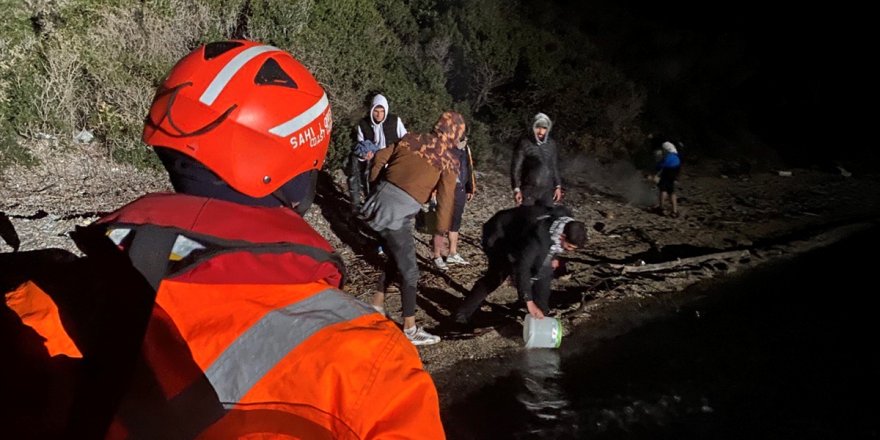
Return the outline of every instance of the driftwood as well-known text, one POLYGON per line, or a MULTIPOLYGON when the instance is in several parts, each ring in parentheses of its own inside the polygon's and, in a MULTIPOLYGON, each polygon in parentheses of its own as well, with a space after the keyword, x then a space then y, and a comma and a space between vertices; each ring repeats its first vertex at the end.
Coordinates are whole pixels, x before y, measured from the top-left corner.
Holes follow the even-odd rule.
POLYGON ((690 266, 700 264, 707 261, 714 260, 721 260, 733 258, 741 258, 750 256, 750 252, 746 249, 741 251, 731 251, 711 254, 681 259, 660 263, 635 266, 616 264, 611 264, 611 268, 621 270, 621 273, 640 273, 660 271, 666 270, 682 266, 690 266))

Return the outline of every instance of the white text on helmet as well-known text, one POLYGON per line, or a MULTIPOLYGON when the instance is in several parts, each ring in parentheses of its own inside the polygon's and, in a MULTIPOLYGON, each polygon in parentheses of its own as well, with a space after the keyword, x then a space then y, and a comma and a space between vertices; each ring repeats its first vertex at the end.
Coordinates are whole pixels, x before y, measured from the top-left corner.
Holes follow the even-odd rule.
POLYGON ((309 147, 314 147, 323 141, 328 132, 325 128, 321 127, 317 135, 314 133, 314 129, 311 127, 308 128, 291 137, 290 142, 292 148, 297 148, 308 143, 309 147))

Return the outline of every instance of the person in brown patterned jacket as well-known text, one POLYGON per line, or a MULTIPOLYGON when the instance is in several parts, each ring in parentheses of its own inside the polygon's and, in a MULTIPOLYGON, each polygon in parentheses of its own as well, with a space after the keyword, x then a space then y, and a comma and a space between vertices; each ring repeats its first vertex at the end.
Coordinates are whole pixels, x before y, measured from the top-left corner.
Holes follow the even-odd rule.
POLYGON ((459 142, 464 141, 466 130, 464 118, 458 113, 448 111, 442 114, 431 133, 408 133, 392 148, 383 149, 376 153, 370 176, 376 190, 363 206, 361 214, 369 226, 382 237, 385 247, 397 266, 388 266, 372 298, 373 307, 384 314, 385 290, 395 269, 400 272, 402 279, 401 291, 403 308, 404 334, 416 345, 427 345, 439 342, 440 338, 427 332, 415 323, 415 312, 417 285, 419 277, 413 234, 413 221, 422 204, 427 203, 433 190, 437 187, 438 211, 437 228, 439 233, 444 233, 449 229, 452 219, 456 181, 459 165, 457 158, 453 153, 459 142))

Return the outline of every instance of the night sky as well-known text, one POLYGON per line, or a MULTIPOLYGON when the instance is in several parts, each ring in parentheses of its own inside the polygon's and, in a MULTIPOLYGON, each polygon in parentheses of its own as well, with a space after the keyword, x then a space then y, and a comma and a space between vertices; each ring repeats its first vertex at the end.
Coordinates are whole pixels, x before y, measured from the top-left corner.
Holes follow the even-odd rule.
POLYGON ((760 156, 762 149, 775 149, 783 160, 796 164, 826 164, 836 159, 876 158, 877 145, 868 145, 870 139, 868 115, 876 93, 875 77, 865 68, 870 55, 877 52, 868 40, 870 14, 838 3, 809 8, 805 2, 785 6, 772 2, 649 2, 632 0, 583 2, 558 0, 555 7, 566 14, 559 16, 590 36, 606 59, 648 89, 648 100, 645 116, 651 129, 700 144, 700 150, 728 155, 731 151, 760 156))

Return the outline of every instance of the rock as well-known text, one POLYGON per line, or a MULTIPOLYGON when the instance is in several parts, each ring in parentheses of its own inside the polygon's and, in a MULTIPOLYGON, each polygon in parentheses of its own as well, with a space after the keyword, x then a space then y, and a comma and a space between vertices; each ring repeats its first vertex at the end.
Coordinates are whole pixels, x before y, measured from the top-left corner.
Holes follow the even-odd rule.
POLYGON ((94 138, 94 136, 89 130, 83 129, 74 136, 74 139, 76 142, 86 144, 91 142, 94 138))

